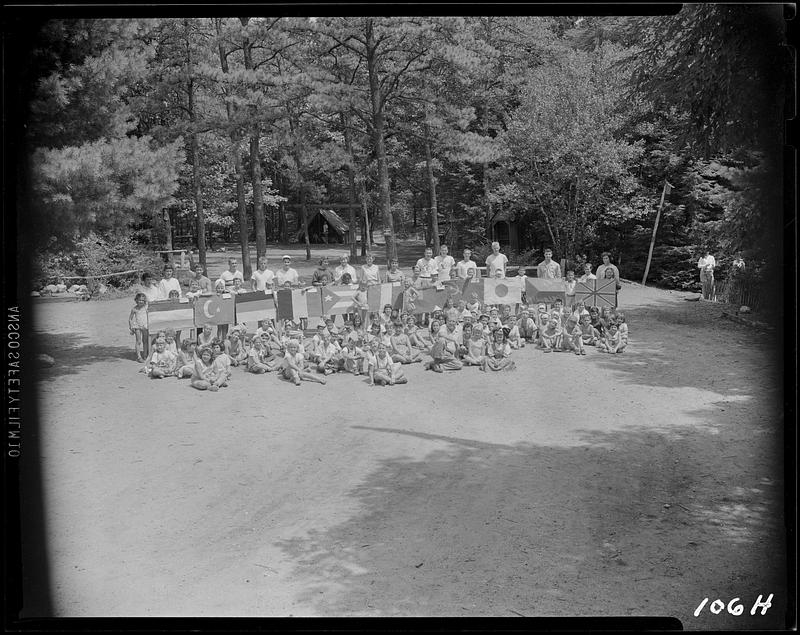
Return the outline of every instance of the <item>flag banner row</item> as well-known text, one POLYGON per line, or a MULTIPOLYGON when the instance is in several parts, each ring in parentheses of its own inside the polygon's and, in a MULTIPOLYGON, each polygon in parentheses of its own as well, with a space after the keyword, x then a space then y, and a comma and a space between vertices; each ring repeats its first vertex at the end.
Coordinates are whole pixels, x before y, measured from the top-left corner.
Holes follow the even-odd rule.
MULTIPOLYGON (((171 328, 177 330, 208 325, 245 324, 248 331, 256 329, 258 322, 265 319, 294 320, 353 313, 358 285, 330 285, 323 287, 310 287, 303 289, 280 289, 274 292, 255 292, 218 296, 200 296, 191 304, 187 299, 155 301, 148 304, 148 329, 153 330, 171 328)), ((524 290, 527 303, 552 303, 557 299, 566 301, 565 281, 530 277, 513 277, 463 281, 454 279, 426 289, 405 289, 401 283, 386 283, 367 287, 367 302, 370 312, 381 312, 386 305, 413 313, 429 313, 443 308, 449 298, 454 306, 462 299, 467 303, 510 305, 521 303, 524 290)), ((585 282, 577 282, 575 288, 575 302, 583 302, 588 306, 617 307, 616 281, 612 279, 598 279, 585 282)))

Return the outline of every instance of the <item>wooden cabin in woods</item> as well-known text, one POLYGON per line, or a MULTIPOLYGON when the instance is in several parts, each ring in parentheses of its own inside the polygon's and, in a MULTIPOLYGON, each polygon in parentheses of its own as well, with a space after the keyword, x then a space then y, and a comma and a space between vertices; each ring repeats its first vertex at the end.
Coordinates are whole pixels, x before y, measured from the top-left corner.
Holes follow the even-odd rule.
MULTIPOLYGON (((310 243, 315 244, 326 243, 349 244, 349 225, 339 216, 333 210, 320 208, 308 211, 308 231, 310 243)), ((295 240, 299 242, 304 242, 304 229, 302 225, 302 220, 298 218, 298 222, 299 228, 295 235, 295 240)))
POLYGON ((490 222, 491 234, 491 239, 500 243, 501 247, 504 247, 514 251, 520 251, 520 232, 519 221, 516 217, 516 213, 512 211, 500 210, 492 217, 490 222))

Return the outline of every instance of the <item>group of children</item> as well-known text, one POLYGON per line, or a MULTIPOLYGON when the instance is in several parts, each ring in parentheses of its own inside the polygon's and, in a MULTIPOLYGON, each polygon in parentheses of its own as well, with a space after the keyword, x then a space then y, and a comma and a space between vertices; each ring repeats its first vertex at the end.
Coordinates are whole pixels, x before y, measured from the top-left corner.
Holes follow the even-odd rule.
MULTIPOLYGON (((299 325, 290 320, 263 320, 254 334, 248 334, 246 325, 240 324, 216 333, 207 325, 193 338, 179 340, 179 334, 169 329, 156 333, 152 340, 152 353, 148 356, 143 369, 151 378, 187 378, 195 389, 215 391, 229 384, 234 366, 255 374, 276 372, 284 379, 298 385, 304 380, 325 384, 327 375, 342 372, 366 376, 370 385, 394 385, 408 382, 402 366, 422 362, 425 369, 440 373, 474 365, 483 371, 509 371, 515 368, 511 352, 531 345, 545 352, 572 352, 577 355, 586 355, 587 346, 612 354, 623 353, 628 343, 628 328, 624 313, 610 308, 585 307, 581 301, 568 308, 558 299, 549 308, 541 302, 533 311, 522 303, 515 314, 511 305, 483 307, 475 298, 469 303, 462 299, 455 305, 448 301, 443 309, 422 315, 401 311, 387 304, 381 313, 367 314, 367 323, 356 301, 352 313, 344 316, 344 324, 337 327, 333 317, 322 318, 312 337, 305 337, 299 325)), ((145 331, 139 321, 140 299, 137 295, 136 304, 131 313, 130 328, 139 341, 145 331)))

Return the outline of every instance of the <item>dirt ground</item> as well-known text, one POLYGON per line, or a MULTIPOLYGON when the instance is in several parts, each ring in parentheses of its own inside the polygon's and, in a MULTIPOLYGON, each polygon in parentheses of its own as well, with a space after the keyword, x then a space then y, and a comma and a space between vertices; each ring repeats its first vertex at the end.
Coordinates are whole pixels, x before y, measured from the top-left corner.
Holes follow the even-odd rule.
POLYGON ((768 334, 757 337, 746 327, 719 318, 719 305, 684 301, 686 295, 625 284, 619 295, 630 325, 631 345, 622 356, 545 354, 530 347, 514 353, 516 372, 484 374, 473 368, 441 376, 410 366, 408 385, 381 388, 349 375, 330 376, 328 385, 289 385, 272 374, 257 377, 236 369, 230 388, 204 394, 177 380, 152 381, 137 373, 126 323, 131 300, 38 303, 34 328, 57 364, 39 373, 47 542, 57 616, 675 616, 689 629, 783 628, 787 603, 783 473, 782 370, 768 334), (746 609, 741 616, 708 611, 714 599, 740 598, 746 609), (755 598, 775 594, 766 615, 749 615, 755 598), (710 600, 697 619, 692 612, 705 597, 710 600))

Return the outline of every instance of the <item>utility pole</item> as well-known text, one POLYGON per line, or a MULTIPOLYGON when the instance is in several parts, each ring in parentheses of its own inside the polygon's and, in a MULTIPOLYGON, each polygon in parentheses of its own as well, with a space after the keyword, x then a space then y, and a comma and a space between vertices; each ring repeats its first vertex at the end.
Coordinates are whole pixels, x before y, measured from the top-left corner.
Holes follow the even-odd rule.
POLYGON ((673 186, 665 180, 665 182, 657 214, 654 225, 649 251, 648 257, 644 274, 642 281, 642 286, 646 286, 646 281, 649 273, 656 235, 661 213, 665 199, 665 195, 672 191, 673 186))

